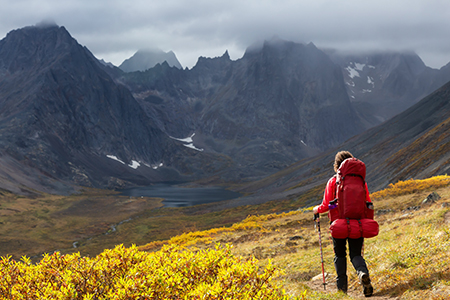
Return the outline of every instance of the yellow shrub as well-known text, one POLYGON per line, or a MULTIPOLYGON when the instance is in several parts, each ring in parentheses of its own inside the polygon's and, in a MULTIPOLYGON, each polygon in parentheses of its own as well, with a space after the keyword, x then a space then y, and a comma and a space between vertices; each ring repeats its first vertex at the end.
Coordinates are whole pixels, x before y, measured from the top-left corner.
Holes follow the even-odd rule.
POLYGON ((159 251, 151 253, 140 251, 134 246, 126 248, 121 245, 111 250, 106 250, 95 258, 82 257, 78 254, 62 255, 57 252, 51 255, 45 255, 41 262, 33 266, 26 257, 20 263, 7 256, 0 260, 0 274, 2 278, 0 285, 0 299, 256 299, 288 299, 283 290, 273 283, 271 279, 279 273, 270 263, 261 270, 255 259, 244 259, 233 255, 229 245, 195 252, 168 245, 159 251))
POLYGON ((148 251, 157 249, 165 245, 191 246, 197 243, 210 243, 217 234, 228 232, 242 231, 254 229, 263 230, 263 223, 266 221, 302 213, 305 210, 300 210, 298 211, 284 212, 279 214, 257 215, 251 215, 242 221, 234 224, 230 227, 213 228, 208 230, 191 232, 184 233, 173 237, 166 241, 155 241, 139 247, 140 250, 148 251))
POLYGON ((371 198, 376 199, 403 195, 428 190, 432 188, 437 188, 444 187, 450 185, 450 176, 444 175, 440 175, 442 176, 437 176, 426 179, 420 180, 415 180, 413 179, 404 181, 400 181, 395 184, 391 184, 385 189, 371 194, 371 198))

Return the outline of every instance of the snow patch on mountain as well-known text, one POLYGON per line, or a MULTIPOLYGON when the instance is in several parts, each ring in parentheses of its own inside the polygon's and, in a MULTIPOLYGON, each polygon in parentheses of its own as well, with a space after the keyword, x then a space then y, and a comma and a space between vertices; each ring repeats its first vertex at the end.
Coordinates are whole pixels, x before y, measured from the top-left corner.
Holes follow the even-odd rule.
POLYGON ((346 69, 349 73, 349 77, 353 79, 355 77, 360 77, 360 75, 358 71, 354 68, 351 68, 349 65, 346 69))
POLYGON ((183 146, 190 148, 197 151, 203 152, 204 150, 205 149, 195 147, 193 141, 194 143, 193 138, 195 135, 195 133, 194 133, 190 136, 182 139, 169 136, 172 139, 183 142, 184 143, 183 146))
POLYGON ((124 162, 115 156, 113 155, 106 155, 106 157, 107 157, 114 160, 119 162, 123 164, 125 164, 125 162, 124 162))
POLYGON ((363 70, 366 65, 365 64, 355 63, 351 62, 353 63, 348 64, 350 65, 345 69, 349 72, 349 77, 353 79, 355 77, 360 77, 360 73, 359 72, 363 71, 363 70), (353 64, 353 68, 352 66, 353 64))
MULTIPOLYGON (((350 62, 348 66, 345 68, 347 71, 350 78, 361 77, 360 72, 362 72, 363 71, 365 67, 372 69, 375 69, 375 66, 371 65, 362 64, 360 63, 350 62)), ((373 82, 373 79, 372 80, 373 82)))
POLYGON ((163 167, 164 164, 162 162, 158 163, 152 164, 145 163, 141 161, 131 160, 131 162, 130 164, 126 164, 124 161, 120 160, 117 156, 113 155, 106 155, 106 157, 121 163, 122 164, 126 165, 131 168, 136 169, 143 165, 149 168, 151 168, 155 170, 161 167, 163 167))
POLYGON ((140 163, 134 160, 132 160, 132 163, 128 165, 130 167, 134 169, 137 169, 140 165, 140 163))
POLYGON ((364 67, 366 66, 365 64, 355 63, 354 62, 355 68, 355 69, 359 71, 363 71, 364 67))

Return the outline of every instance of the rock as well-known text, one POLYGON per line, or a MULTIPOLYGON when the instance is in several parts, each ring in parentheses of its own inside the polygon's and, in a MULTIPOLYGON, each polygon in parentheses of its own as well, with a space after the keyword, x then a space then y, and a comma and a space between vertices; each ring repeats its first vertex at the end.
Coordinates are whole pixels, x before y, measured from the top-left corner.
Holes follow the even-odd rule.
POLYGON ((426 205, 430 205, 436 202, 437 200, 441 199, 440 195, 435 192, 433 192, 427 196, 427 198, 422 201, 422 204, 426 205))
POLYGON ((392 209, 380 209, 376 211, 377 216, 378 215, 381 215, 386 214, 392 212, 392 209))
POLYGON ((408 207, 408 208, 402 211, 403 212, 416 211, 420 209, 422 207, 420 206, 411 206, 413 207, 408 207))
POLYGON ((441 207, 444 208, 450 207, 450 203, 446 202, 445 202, 441 204, 441 207))

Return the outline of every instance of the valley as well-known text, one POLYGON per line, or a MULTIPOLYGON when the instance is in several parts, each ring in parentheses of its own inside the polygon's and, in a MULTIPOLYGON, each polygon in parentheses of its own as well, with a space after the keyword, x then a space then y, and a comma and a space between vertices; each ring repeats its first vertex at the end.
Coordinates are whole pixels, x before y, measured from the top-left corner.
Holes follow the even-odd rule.
MULTIPOLYGON (((333 252, 327 228, 327 218, 324 213, 321 218, 323 251, 326 275, 326 290, 323 290, 318 235, 314 228, 311 207, 300 209, 291 207, 285 200, 282 206, 267 203, 258 207, 257 211, 252 211, 254 205, 230 211, 228 217, 237 216, 239 211, 250 214, 240 221, 224 226, 218 223, 205 231, 194 227, 182 234, 173 233, 172 237, 137 246, 112 246, 113 250, 101 250, 99 255, 80 256, 76 253, 64 255, 64 251, 45 256, 45 260, 32 265, 26 257, 17 262, 3 257, 0 272, 11 275, 7 282, 16 283, 10 289, 20 293, 28 287, 50 284, 60 287, 56 293, 62 297, 75 291, 82 295, 89 293, 97 295, 101 300, 111 291, 128 297, 143 295, 147 290, 170 294, 197 293, 204 295, 205 291, 196 289, 200 284, 210 293, 225 295, 232 292, 238 298, 244 286, 238 283, 227 285, 229 278, 220 276, 229 272, 245 281, 245 287, 252 287, 261 293, 278 290, 276 299, 364 299, 356 277, 349 266, 349 294, 337 293, 334 284, 333 252), (247 272, 249 270, 270 270, 270 282, 263 286, 250 284, 264 272, 247 272), (214 262, 221 261, 220 266, 231 264, 239 267, 235 270, 214 274, 217 266, 214 262), (19 280, 24 273, 32 277, 36 269, 41 273, 34 281, 25 283, 19 280), (141 263, 142 257, 156 257, 157 261, 166 260, 164 265, 141 263), (170 276, 167 283, 149 279, 170 276), (226 289, 221 286, 240 287, 239 291, 226 289), (100 275, 108 280, 97 281, 100 275), (144 281, 146 274, 156 274, 148 278, 144 281), (133 276, 134 280, 119 280, 133 276), (146 270, 136 273, 136 268, 146 270), (171 275, 172 268, 178 276, 171 275), (117 282, 124 288, 118 290, 117 282), (290 212, 278 213, 282 209, 290 212), (166 257, 169 252, 174 256, 166 257), (21 273, 15 277, 18 269, 21 273), (104 293, 98 291, 100 286, 104 293), (56 271, 59 276, 53 276, 56 271)), ((375 206, 375 219, 380 223, 380 232, 377 237, 365 240, 364 254, 369 266, 374 292, 372 299, 447 299, 450 295, 449 247, 450 197, 448 175, 421 180, 410 180, 393 185, 386 189, 370 194, 375 206), (432 191, 441 197, 436 201, 425 205, 423 201, 432 191)), ((216 214, 203 212, 202 219, 207 218, 216 223, 225 211, 216 214)), ((119 232, 122 225, 135 223, 131 220, 117 227, 119 232)), ((198 212, 199 207, 193 207, 192 213, 198 212)))
MULTIPOLYGON (((17 261, 29 256, 29 264, 39 268, 44 252, 67 257, 101 258, 105 251, 159 253, 169 246, 181 251, 213 250, 216 243, 233 245, 233 253, 262 267, 269 265, 269 259, 286 273, 275 280, 293 297, 328 299, 310 280, 319 273, 317 239, 313 232, 310 208, 321 201, 326 182, 333 174, 332 166, 337 150, 348 150, 366 164, 368 189, 376 201, 377 217, 383 229, 378 238, 367 242, 367 257, 372 260, 379 300, 397 296, 412 299, 437 294, 436 299, 448 297, 448 205, 448 174, 450 167, 450 64, 438 69, 428 68, 416 53, 394 52, 345 54, 276 38, 249 47, 241 59, 231 60, 227 50, 221 57, 209 58, 201 57, 192 69, 177 68, 175 63, 160 62, 146 69, 125 69, 101 62, 85 47, 79 44, 63 26, 43 27, 31 26, 11 31, 0 43, 0 257, 17 261), (217 187, 223 197, 215 202, 193 194, 189 200, 163 200, 165 194, 154 195, 134 191, 126 196, 118 192, 135 187, 160 186, 169 181, 188 187, 181 194, 217 187), (401 194, 382 194, 387 190, 401 190, 397 184, 408 180, 422 184, 421 178, 427 182, 401 194), (435 190, 443 198, 432 206, 421 207, 421 200, 435 190), (435 185, 439 176, 444 176, 445 186, 435 185), (411 241, 420 246, 416 250, 411 241)), ((326 243, 325 254, 331 258, 332 246, 326 243)), ((355 283, 349 297, 358 299, 355 283)), ((346 299, 331 289, 333 299, 346 299)), ((328 260, 325 268, 332 271, 332 261, 328 260)), ((172 52, 157 54, 173 58, 172 52)))
POLYGON ((249 215, 296 209, 301 206, 311 194, 306 195, 302 198, 290 200, 272 201, 257 205, 233 205, 229 208, 222 207, 229 201, 222 201, 220 205, 213 203, 184 207, 168 207, 164 205, 162 198, 151 198, 143 196, 133 197, 121 195, 116 192, 86 188, 77 194, 66 196, 43 194, 30 198, 9 193, 4 191, 0 196, 0 256, 12 255, 15 260, 25 255, 38 262, 43 253, 50 253, 57 250, 63 253, 79 252, 83 255, 96 255, 106 248, 112 248, 119 243, 128 246, 135 244, 139 245, 154 241, 166 240, 175 235, 200 230, 204 230, 220 226, 229 226, 244 219, 249 215))
POLYGON ((1 256, 11 255, 18 260, 23 255, 39 260, 42 254, 52 252, 56 250, 67 252, 77 251, 79 247, 92 238, 110 233, 116 224, 137 216, 143 211, 155 209, 162 206, 161 199, 143 198, 132 198, 125 196, 121 196, 116 193, 104 190, 86 189, 79 194, 70 196, 59 196, 44 194, 31 198, 16 195, 6 192, 1 192, 0 221, 1 225, 0 230, 0 252, 1 256))
MULTIPOLYGON (((0 43, 0 188, 22 195, 32 195, 34 190, 55 194, 67 195, 76 191, 76 186, 114 190, 138 185, 142 186, 170 181, 185 182, 207 182, 212 185, 226 185, 243 184, 264 179, 301 161, 328 159, 328 153, 337 147, 345 146, 359 156, 367 154, 367 146, 359 146, 365 135, 375 132, 399 113, 417 104, 440 89, 445 102, 445 85, 450 79, 449 65, 435 70, 426 66, 417 54, 409 52, 373 52, 349 54, 316 47, 313 43, 303 44, 274 38, 257 45, 250 45, 240 59, 232 60, 226 50, 222 56, 213 58, 199 57, 197 64, 190 69, 182 69, 165 62, 153 63, 152 58, 167 59, 174 54, 143 52, 132 59, 137 66, 147 60, 152 62, 147 69, 122 69, 98 60, 87 48, 79 44, 63 26, 52 25, 47 27, 30 26, 11 31, 0 43), (351 139, 357 143, 347 143, 351 139)), ((431 111, 423 110, 427 115, 416 114, 412 117, 424 125, 408 137, 400 137, 401 143, 392 143, 388 148, 398 151, 437 124, 431 111)), ((376 184, 377 189, 385 187, 392 176, 390 169, 376 184)), ((408 122, 404 117, 388 133, 408 122)), ((379 139, 383 135, 377 134, 374 143, 388 143, 379 139)), ((446 109, 435 112, 445 118, 446 109)), ((366 160, 372 164, 373 158, 369 155, 366 160)), ((308 168, 321 168, 319 163, 308 168)))

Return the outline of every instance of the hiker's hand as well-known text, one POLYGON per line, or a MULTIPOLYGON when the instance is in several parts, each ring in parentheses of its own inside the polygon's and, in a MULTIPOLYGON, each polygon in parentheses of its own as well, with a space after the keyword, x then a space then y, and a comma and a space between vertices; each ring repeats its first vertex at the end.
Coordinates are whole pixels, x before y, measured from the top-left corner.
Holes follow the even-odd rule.
POLYGON ((316 214, 318 214, 318 206, 315 206, 313 209, 313 213, 316 214))
POLYGON ((314 219, 313 217, 314 221, 315 221, 320 218, 320 215, 318 214, 314 214, 314 219))

